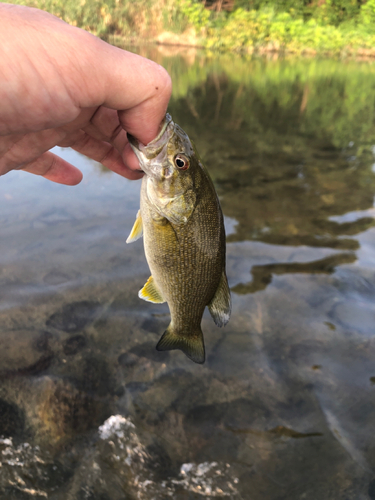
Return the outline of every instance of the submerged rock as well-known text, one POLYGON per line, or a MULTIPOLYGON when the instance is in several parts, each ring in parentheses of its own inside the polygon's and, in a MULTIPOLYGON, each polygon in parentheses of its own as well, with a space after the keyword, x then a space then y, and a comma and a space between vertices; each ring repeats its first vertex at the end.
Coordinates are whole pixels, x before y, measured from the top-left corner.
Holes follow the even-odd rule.
POLYGON ((49 317, 46 323, 47 326, 70 333, 76 333, 82 330, 98 316, 101 310, 100 304, 96 302, 84 301, 79 301, 63 306, 61 310, 54 313, 49 317))
POLYGON ((222 464, 215 462, 207 462, 199 464, 189 463, 182 464, 177 477, 169 477, 161 482, 158 473, 158 456, 151 453, 147 449, 139 435, 138 430, 131 420, 121 415, 114 415, 109 418, 99 427, 98 432, 99 439, 94 453, 84 461, 78 469, 69 492, 74 498, 85 491, 85 498, 101 498, 100 494, 107 495, 113 500, 126 498, 144 500, 157 500, 168 497, 175 498, 194 498, 186 495, 197 494, 199 498, 220 498, 241 499, 237 489, 238 478, 232 476, 229 464, 222 464))
POLYGON ((70 473, 59 461, 54 460, 50 454, 38 446, 34 446, 27 442, 16 445, 12 438, 0 438, 0 498, 5 499, 23 499, 34 498, 38 499, 49 498, 52 491, 60 487, 69 479, 70 473))
POLYGON ((22 410, 15 405, 9 402, 0 399, 0 437, 10 438, 11 437, 15 437, 20 435, 24 432, 25 422, 25 418, 22 410))

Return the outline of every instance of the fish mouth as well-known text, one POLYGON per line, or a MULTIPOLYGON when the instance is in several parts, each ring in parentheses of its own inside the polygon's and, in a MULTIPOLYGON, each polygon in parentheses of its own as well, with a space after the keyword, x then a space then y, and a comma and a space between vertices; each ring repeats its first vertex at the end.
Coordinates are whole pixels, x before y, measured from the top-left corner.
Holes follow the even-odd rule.
POLYGON ((169 127, 173 132, 173 122, 171 116, 167 113, 161 124, 160 130, 157 136, 150 142, 146 145, 142 144, 140 141, 130 134, 127 134, 128 140, 130 145, 137 157, 139 161, 141 166, 144 166, 147 160, 151 160, 157 157, 162 150, 165 146, 169 139, 170 134, 167 130, 169 127), (169 126, 172 124, 172 127, 169 126))

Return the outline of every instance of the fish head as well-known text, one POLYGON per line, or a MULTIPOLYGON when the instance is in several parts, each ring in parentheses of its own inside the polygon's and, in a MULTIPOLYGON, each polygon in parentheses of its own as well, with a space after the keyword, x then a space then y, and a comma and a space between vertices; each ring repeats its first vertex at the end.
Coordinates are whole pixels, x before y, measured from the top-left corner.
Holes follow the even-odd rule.
POLYGON ((168 113, 163 122, 158 136, 148 144, 144 145, 128 133, 128 140, 139 161, 140 166, 147 176, 150 183, 148 190, 149 199, 157 208, 159 212, 170 220, 174 219, 185 222, 194 209, 196 197, 195 189, 197 182, 197 173, 202 167, 200 160, 188 136, 179 125, 174 122, 168 113))
POLYGON ((146 145, 143 144, 130 134, 128 134, 128 139, 131 146, 139 161, 141 169, 149 176, 161 181, 167 180, 174 177, 177 178, 184 172, 190 168, 192 158, 195 154, 194 148, 188 136, 179 125, 175 124, 169 114, 168 113, 162 123, 160 132, 155 139, 146 145))

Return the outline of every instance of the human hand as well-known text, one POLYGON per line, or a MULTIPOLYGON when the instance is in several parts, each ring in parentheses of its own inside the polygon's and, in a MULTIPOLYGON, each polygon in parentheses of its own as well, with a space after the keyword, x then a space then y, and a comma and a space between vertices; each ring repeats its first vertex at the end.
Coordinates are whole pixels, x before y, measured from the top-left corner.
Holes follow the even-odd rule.
POLYGON ((14 169, 22 169, 60 183, 74 185, 81 181, 82 173, 72 165, 49 151, 53 146, 69 147, 101 163, 115 172, 130 179, 140 178, 139 164, 127 140, 126 132, 130 133, 145 144, 151 141, 157 134, 171 95, 171 81, 167 72, 159 65, 145 58, 112 46, 83 30, 73 27, 45 12, 36 9, 0 3, 0 176, 14 169))

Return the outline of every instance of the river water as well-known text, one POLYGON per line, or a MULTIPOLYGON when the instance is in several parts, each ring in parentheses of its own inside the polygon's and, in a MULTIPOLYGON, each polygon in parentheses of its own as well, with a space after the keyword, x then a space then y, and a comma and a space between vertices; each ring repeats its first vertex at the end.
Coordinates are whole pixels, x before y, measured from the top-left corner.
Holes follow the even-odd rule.
POLYGON ((58 153, 84 170, 84 181, 77 187, 61 186, 19 171, 0 178, 0 500, 49 499, 89 500, 230 498, 236 500, 375 499, 375 79, 375 64, 357 61, 240 58, 161 48, 138 50, 164 65, 171 73, 175 87, 169 111, 195 142, 217 187, 225 218, 227 234, 227 272, 233 300, 232 318, 226 328, 218 329, 206 311, 202 322, 208 359, 203 366, 194 364, 179 351, 159 353, 154 348, 169 322, 167 306, 145 303, 136 294, 150 276, 141 241, 125 244, 138 210, 140 182, 128 181, 71 151, 58 149, 58 153))

